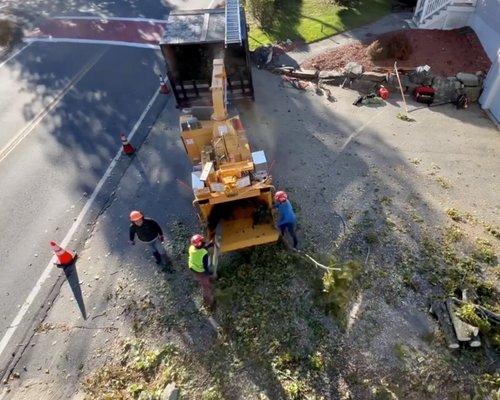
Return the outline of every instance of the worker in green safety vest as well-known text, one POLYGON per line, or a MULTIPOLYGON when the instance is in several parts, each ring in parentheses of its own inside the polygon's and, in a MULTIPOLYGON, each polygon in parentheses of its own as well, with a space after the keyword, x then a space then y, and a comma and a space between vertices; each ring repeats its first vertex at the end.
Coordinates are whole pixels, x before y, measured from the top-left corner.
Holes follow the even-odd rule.
POLYGON ((209 267, 209 251, 206 249, 214 245, 211 243, 205 244, 205 240, 203 236, 199 234, 197 234, 191 237, 191 245, 189 249, 188 267, 192 272, 195 278, 201 286, 204 304, 209 310, 213 310, 215 304, 214 299, 213 292, 212 273, 209 267))

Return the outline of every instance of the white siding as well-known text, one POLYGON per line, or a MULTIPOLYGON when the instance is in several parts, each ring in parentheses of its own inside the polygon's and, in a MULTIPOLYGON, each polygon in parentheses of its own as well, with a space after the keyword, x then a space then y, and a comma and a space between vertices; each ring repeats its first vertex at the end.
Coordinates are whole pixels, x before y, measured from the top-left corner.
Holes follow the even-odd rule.
POLYGON ((492 66, 487 76, 484 86, 484 90, 479 100, 483 109, 487 109, 497 121, 500 121, 500 0, 477 0, 476 9, 469 22, 470 26, 475 30, 488 56, 492 62, 492 66))
POLYGON ((500 51, 499 49, 496 59, 493 64, 484 83, 484 90, 479 100, 481 105, 483 109, 487 109, 494 117, 499 124, 500 122, 500 51))
POLYGON ((497 56, 497 52, 500 47, 500 0, 477 0, 476 9, 469 22, 470 26, 474 29, 491 61, 495 62, 497 56))

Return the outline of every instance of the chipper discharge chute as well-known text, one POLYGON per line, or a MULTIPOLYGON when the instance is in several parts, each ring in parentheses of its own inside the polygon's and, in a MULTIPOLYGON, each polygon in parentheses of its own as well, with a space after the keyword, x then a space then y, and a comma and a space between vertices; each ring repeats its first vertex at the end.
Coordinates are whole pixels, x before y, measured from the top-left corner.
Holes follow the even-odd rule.
POLYGON ((215 59, 213 63, 212 90, 213 107, 195 107, 187 110, 180 118, 181 137, 187 153, 193 164, 193 171, 191 175, 191 182, 195 198, 193 202, 198 211, 199 217, 206 227, 209 237, 217 241, 221 253, 232 251, 262 244, 276 242, 279 236, 274 224, 272 209, 273 192, 264 151, 251 152, 244 128, 238 116, 229 116, 226 106, 226 76, 222 59, 215 59))

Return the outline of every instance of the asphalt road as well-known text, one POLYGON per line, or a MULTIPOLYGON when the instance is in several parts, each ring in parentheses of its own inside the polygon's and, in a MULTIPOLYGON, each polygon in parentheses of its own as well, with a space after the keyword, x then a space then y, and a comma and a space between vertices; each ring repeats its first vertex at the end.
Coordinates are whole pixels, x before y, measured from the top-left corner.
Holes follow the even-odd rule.
POLYGON ((15 0, 3 0, 0 13, 10 13, 27 22, 33 21, 40 17, 44 17, 60 15, 95 15, 111 17, 144 18, 164 19, 168 14, 171 9, 195 9, 204 8, 209 5, 211 0, 130 0, 108 1, 68 0, 29 0, 25 1, 15 0))
MULTIPOLYGON (((157 97, 149 113, 143 113, 158 89, 158 79, 154 72, 155 66, 163 66, 159 51, 128 47, 66 43, 33 43, 0 67, 0 80, 2 87, 0 94, 0 217, 4 224, 0 236, 0 372, 4 372, 5 367, 30 330, 41 307, 45 306, 60 272, 56 269, 44 283, 8 342, 4 340, 12 323, 45 270, 52 255, 48 245, 49 240, 61 241, 65 237, 120 147, 119 132, 129 133, 140 118, 144 117, 144 123, 138 126, 143 138, 147 133, 147 126, 166 103, 166 98, 157 97)), ((33 22, 42 15, 78 15, 87 14, 126 17, 164 18, 172 7, 189 8, 206 8, 208 1, 191 0, 188 4, 181 1, 168 3, 150 0, 140 2, 130 1, 116 2, 56 1, 3 2, 1 12, 20 16, 33 22)), ((85 220, 69 247, 82 245, 89 220, 85 220)), ((117 183, 116 179, 107 185, 97 205, 103 205, 117 183)))
POLYGON ((9 227, 0 231, 0 314, 0 335, 3 335, 46 266, 51 257, 48 241, 53 239, 59 241, 64 237, 111 161, 120 147, 119 132, 129 132, 158 88, 158 81, 152 70, 160 55, 152 50, 109 46, 35 43, 18 57, 14 65, 0 72, 0 80, 9 82, 9 91, 0 93, 1 103, 7 105, 0 110, 0 122, 3 128, 0 138, 0 148, 4 148, 12 139, 23 135, 27 126, 43 112, 44 105, 59 100, 52 110, 40 120, 17 146, 2 153, 0 164, 0 179, 2 183, 0 217, 9 227), (21 96, 15 95, 17 83, 21 96), (57 96, 62 90, 62 98, 57 96))

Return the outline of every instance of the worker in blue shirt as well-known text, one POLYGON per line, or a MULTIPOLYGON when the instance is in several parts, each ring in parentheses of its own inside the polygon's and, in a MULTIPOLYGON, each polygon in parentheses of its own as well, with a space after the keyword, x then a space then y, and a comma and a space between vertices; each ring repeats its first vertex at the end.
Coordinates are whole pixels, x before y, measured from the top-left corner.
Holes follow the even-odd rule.
POLYGON ((284 236, 286 230, 288 231, 293 240, 293 246, 296 250, 298 243, 298 241, 295 233, 296 217, 291 204, 288 199, 288 195, 283 191, 276 191, 274 198, 276 202, 273 207, 277 209, 279 215, 277 224, 281 232, 281 235, 284 236))

